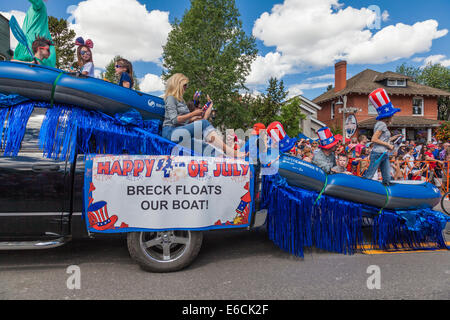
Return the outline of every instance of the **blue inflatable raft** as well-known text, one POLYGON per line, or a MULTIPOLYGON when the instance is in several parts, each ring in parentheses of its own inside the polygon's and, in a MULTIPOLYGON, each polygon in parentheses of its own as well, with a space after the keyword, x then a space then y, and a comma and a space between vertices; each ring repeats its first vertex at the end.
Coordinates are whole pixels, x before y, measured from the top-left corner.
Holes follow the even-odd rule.
POLYGON ((7 95, 12 94, 17 94, 30 99, 41 101, 59 103, 79 106, 85 108, 100 111, 111 116, 129 111, 132 107, 140 112, 144 120, 155 119, 163 119, 165 111, 163 99, 137 91, 119 86, 109 82, 75 73, 65 72, 61 70, 49 67, 32 64, 17 62, 0 62, 0 93, 7 95))
POLYGON ((279 160, 279 172, 281 176, 285 178, 289 185, 315 191, 338 198, 381 208, 399 210, 406 210, 424 208, 433 208, 439 203, 441 196, 439 189, 430 183, 411 181, 394 181, 392 186, 385 187, 381 182, 373 180, 361 178, 353 175, 339 174, 328 175, 320 168, 312 164, 287 155, 282 155, 279 160))

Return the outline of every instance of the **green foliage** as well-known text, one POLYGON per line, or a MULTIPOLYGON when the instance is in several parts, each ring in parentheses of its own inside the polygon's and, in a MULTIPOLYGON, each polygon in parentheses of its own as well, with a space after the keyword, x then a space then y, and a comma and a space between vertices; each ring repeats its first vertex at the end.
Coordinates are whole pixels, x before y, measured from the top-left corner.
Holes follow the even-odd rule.
MULTIPOLYGON (((117 55, 109 62, 105 69, 105 72, 102 73, 101 76, 102 79, 113 83, 118 83, 120 79, 119 78, 115 73, 115 69, 116 61, 123 58, 119 55, 117 55)), ((135 90, 140 91, 139 82, 135 74, 133 71, 134 89, 135 90)))
POLYGON ((252 109, 252 116, 255 123, 258 122, 265 124, 266 126, 270 123, 274 121, 278 121, 279 116, 281 112, 283 102, 284 102, 288 94, 288 93, 285 89, 283 81, 278 82, 277 78, 269 78, 269 84, 265 94, 258 98, 256 98, 251 109, 252 109))
POLYGON ((74 41, 76 35, 74 30, 69 29, 67 21, 64 19, 58 19, 49 15, 49 30, 51 34, 56 51, 56 67, 63 70, 70 71, 71 67, 74 65, 76 58, 75 59, 76 53, 74 41))
POLYGON ((419 67, 410 66, 406 65, 406 63, 401 64, 403 65, 397 66, 396 71, 396 73, 399 73, 404 75, 410 77, 412 81, 417 82, 419 81, 419 76, 420 76, 422 71, 421 70, 419 67))
POLYGON ((306 118, 306 116, 300 112, 301 99, 299 97, 295 97, 282 105, 281 109, 281 113, 278 117, 278 121, 282 123, 284 127, 286 132, 290 137, 295 137, 299 135, 302 131, 300 127, 300 121, 306 118))
POLYGON ((334 135, 338 135, 338 134, 342 135, 343 133, 342 128, 339 126, 330 126, 330 129, 333 134, 334 135))
POLYGON ((257 97, 246 96, 245 101, 251 113, 251 123, 262 123, 267 126, 274 121, 278 121, 282 123, 287 133, 290 137, 296 137, 301 132, 300 121, 306 117, 306 116, 300 112, 301 98, 296 97, 285 102, 288 93, 285 89, 283 80, 279 81, 275 78, 271 78, 269 81, 268 87, 265 94, 257 97))
POLYGON ((248 36, 244 32, 240 15, 234 0, 191 0, 191 8, 186 11, 181 21, 175 20, 163 52, 164 67, 167 71, 163 72, 163 79, 167 80, 171 76, 176 73, 182 73, 190 79, 190 84, 185 96, 186 101, 191 100, 195 90, 203 91, 203 103, 207 93, 211 97, 217 110, 216 123, 229 128, 240 128, 246 120, 248 115, 241 114, 245 109, 240 103, 239 90, 245 89, 245 81, 250 71, 251 64, 256 57, 257 51, 254 37, 248 36))

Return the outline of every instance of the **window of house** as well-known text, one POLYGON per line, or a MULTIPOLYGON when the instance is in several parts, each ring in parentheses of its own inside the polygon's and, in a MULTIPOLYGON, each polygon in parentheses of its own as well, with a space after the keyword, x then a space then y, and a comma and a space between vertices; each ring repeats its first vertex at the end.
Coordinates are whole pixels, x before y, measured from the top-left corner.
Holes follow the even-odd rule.
POLYGON ((387 86, 394 87, 406 87, 406 80, 402 79, 404 80, 388 80, 387 82, 387 86))
POLYGON ((331 119, 334 119, 335 117, 335 104, 336 103, 332 102, 331 107, 331 119))
POLYGON ((424 112, 424 102, 423 98, 419 97, 414 97, 413 100, 413 107, 412 114, 415 115, 419 116, 423 116, 424 112))
POLYGON ((377 115, 378 113, 375 106, 372 103, 370 99, 368 99, 368 114, 372 114, 377 115))

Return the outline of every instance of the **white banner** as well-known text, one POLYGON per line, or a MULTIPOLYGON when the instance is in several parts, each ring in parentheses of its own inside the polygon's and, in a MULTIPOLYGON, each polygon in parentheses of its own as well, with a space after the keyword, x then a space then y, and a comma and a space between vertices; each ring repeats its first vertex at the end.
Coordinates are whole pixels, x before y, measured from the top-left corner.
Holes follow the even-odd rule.
POLYGON ((123 156, 96 156, 86 162, 84 202, 89 231, 95 232, 127 232, 139 230, 200 229, 209 229, 229 227, 243 227, 248 226, 252 209, 252 197, 253 193, 251 180, 252 168, 245 160, 201 157, 135 156, 121 155, 123 156))

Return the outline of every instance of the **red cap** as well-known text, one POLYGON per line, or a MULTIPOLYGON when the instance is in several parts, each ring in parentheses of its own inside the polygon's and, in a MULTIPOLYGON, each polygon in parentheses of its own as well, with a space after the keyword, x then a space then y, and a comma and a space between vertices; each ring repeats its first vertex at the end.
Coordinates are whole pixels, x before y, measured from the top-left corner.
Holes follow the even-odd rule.
POLYGON ((265 129, 266 129, 265 125, 261 123, 256 123, 253 127, 252 135, 259 135, 259 131, 265 129))

